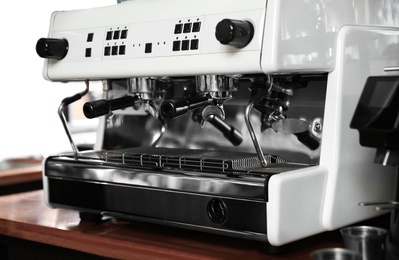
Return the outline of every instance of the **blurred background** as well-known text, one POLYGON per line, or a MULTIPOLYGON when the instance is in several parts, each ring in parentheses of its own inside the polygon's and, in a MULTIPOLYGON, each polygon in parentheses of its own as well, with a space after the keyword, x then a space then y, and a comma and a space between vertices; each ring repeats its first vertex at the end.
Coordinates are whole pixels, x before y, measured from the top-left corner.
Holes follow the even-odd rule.
MULTIPOLYGON (((0 18, 2 26, 0 41, 1 56, 0 60, 1 68, 0 73, 1 77, 0 110, 0 160, 24 157, 40 157, 71 150, 70 146, 57 113, 58 107, 63 98, 70 96, 85 89, 84 82, 68 83, 48 82, 42 77, 43 61, 36 53, 35 48, 37 40, 42 37, 47 37, 51 13, 57 11, 89 8, 116 4, 118 0, 70 0, 66 1, 56 0, 21 0, 3 2, 0 11, 0 18)), ((81 125, 88 123, 92 126, 95 121, 82 120, 81 125)), ((93 84, 94 89, 101 89, 100 81, 93 84)))

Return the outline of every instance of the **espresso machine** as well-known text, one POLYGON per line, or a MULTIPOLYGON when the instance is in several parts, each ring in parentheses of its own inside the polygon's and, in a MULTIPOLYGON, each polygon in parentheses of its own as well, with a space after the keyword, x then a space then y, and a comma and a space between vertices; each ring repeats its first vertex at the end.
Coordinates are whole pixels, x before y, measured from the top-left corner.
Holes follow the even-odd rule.
POLYGON ((363 201, 389 201, 395 197, 396 169, 374 164, 374 149, 362 147, 358 142, 358 132, 348 126, 367 77, 397 75, 398 71, 385 71, 385 66, 398 67, 399 22, 397 1, 297 0, 220 0, 216 1, 166 0, 134 0, 99 8, 54 12, 51 17, 49 35, 37 41, 36 52, 45 59, 43 74, 48 81, 81 81, 85 88, 82 92, 63 100, 58 111, 72 148, 71 152, 48 157, 44 162, 43 180, 46 203, 52 208, 67 208, 79 211, 82 219, 106 216, 153 223, 259 241, 278 246, 329 230, 335 229, 384 214, 371 208, 357 205, 363 201), (65 108, 88 93, 91 81, 103 81, 103 98, 85 103, 82 109, 87 118, 100 118, 94 150, 80 151, 74 142, 64 115, 65 108))

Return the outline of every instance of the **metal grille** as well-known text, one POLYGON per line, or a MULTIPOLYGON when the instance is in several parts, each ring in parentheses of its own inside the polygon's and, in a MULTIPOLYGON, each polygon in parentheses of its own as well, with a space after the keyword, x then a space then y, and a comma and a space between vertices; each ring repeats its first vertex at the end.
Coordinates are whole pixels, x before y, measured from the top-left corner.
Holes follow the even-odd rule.
MULTIPOLYGON (((136 166, 156 168, 168 168, 184 170, 217 172, 226 173, 232 173, 238 171, 248 171, 257 169, 261 169, 261 165, 257 156, 251 153, 215 151, 203 150, 180 149, 141 147, 123 150, 113 151, 105 151, 86 153, 81 153, 77 158, 86 159, 98 159, 107 163, 116 164, 122 164, 125 166, 136 166)), ((265 155, 267 162, 271 164, 284 164, 285 160, 277 156, 271 155, 265 155)))

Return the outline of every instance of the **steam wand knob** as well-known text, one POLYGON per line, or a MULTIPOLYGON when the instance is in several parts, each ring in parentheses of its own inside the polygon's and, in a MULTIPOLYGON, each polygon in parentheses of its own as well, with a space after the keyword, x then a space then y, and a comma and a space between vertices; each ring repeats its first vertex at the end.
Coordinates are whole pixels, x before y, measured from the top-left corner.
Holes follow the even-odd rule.
POLYGON ((253 38, 254 32, 254 28, 251 22, 247 21, 236 20, 228 19, 224 19, 218 23, 216 27, 215 34, 216 39, 223 45, 229 45, 233 46, 237 48, 242 48, 249 44, 253 38))
POLYGON ((83 107, 83 111, 86 117, 91 119, 94 118, 110 113, 112 111, 128 107, 133 106, 138 102, 141 100, 138 96, 124 96, 124 97, 108 100, 103 99, 91 102, 89 102, 85 103, 83 107))
POLYGON ((67 55, 69 47, 68 41, 64 39, 44 38, 40 38, 42 39, 39 39, 36 45, 36 51, 39 56, 43 58, 53 59, 60 60, 64 58, 67 55))

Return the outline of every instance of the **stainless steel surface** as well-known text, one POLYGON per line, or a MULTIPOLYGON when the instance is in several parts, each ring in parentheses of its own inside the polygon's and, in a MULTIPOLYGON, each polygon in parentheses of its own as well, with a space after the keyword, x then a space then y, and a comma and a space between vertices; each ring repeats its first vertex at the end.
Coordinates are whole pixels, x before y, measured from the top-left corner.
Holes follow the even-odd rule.
POLYGON ((377 149, 374 161, 375 163, 384 165, 385 166, 389 165, 392 166, 397 166, 399 162, 399 151, 391 150, 380 148, 381 149, 377 149))
POLYGON ((264 200, 265 193, 264 192, 265 178, 261 177, 246 177, 244 179, 228 177, 224 175, 208 173, 202 173, 191 171, 163 170, 161 171, 148 168, 135 168, 114 164, 103 165, 101 161, 78 159, 78 160, 67 158, 55 158, 48 162, 47 166, 47 176, 54 178, 78 179, 81 181, 92 181, 119 184, 130 185, 168 190, 184 191, 194 193, 219 195, 222 196, 233 196, 239 198, 247 198, 264 200))
POLYGON ((387 72, 399 71, 399 67, 395 67, 397 66, 393 67, 388 67, 384 68, 384 71, 387 72))
POLYGON ((340 248, 324 248, 326 249, 321 249, 311 252, 311 256, 313 260, 362 260, 362 258, 359 254, 352 250, 340 248))
POLYGON ((350 226, 340 230, 344 243, 346 249, 352 250, 361 255, 363 260, 370 260, 385 259, 385 245, 387 233, 387 230, 380 228, 369 226, 350 226))
MULTIPOLYGON (((221 106, 214 106, 212 111, 224 118, 225 123, 235 128, 241 135, 243 140, 241 144, 233 149, 231 142, 224 137, 215 127, 202 121, 198 124, 193 118, 191 112, 173 119, 165 119, 165 125, 152 116, 148 117, 144 107, 138 108, 129 108, 119 111, 114 111, 112 115, 108 115, 104 121, 103 131, 105 138, 103 148, 111 150, 139 146, 150 146, 156 138, 158 147, 216 150, 225 150, 256 153, 245 120, 245 111, 251 94, 249 87, 251 83, 243 78, 239 83, 239 89, 234 92, 234 98, 228 100, 221 106), (164 133, 160 139, 161 132, 164 133)), ((320 149, 312 150, 299 142, 295 135, 291 134, 277 133, 271 128, 260 133, 262 122, 259 113, 251 113, 250 118, 253 128, 262 144, 263 153, 277 155, 292 163, 309 164, 318 164, 320 156, 320 149)), ((321 141, 326 81, 309 82, 306 88, 297 89, 290 102, 290 109, 285 112, 287 118, 300 119, 312 123, 312 135, 321 141)), ((177 78, 172 80, 174 86, 165 94, 170 98, 183 96, 190 93, 189 89, 195 89, 195 78, 177 78)), ((117 98, 129 92, 125 81, 121 82, 113 81, 108 84, 108 89, 105 93, 108 99, 117 98)), ((152 107, 159 110, 160 102, 151 102, 152 107)), ((202 111, 205 117, 210 114, 208 106, 202 111)))
POLYGON ((72 149, 75 155, 78 154, 79 151, 76 145, 73 140, 72 136, 68 127, 67 121, 64 114, 64 109, 69 105, 78 100, 89 92, 89 81, 87 80, 85 81, 86 87, 87 88, 83 91, 74 95, 75 96, 68 97, 63 100, 59 106, 58 110, 58 114, 63 125, 66 134, 69 140, 72 149))
POLYGON ((310 126, 309 122, 299 119, 287 118, 289 119, 282 119, 273 123, 272 128, 277 132, 279 132, 288 134, 292 134, 304 132, 309 130, 310 126))
POLYGON ((146 78, 130 78, 129 81, 129 93, 140 96, 141 99, 146 100, 156 100, 165 98, 165 93, 167 92, 168 88, 168 79, 146 78))
POLYGON ((250 102, 247 107, 246 109, 245 116, 245 121, 250 135, 253 143, 260 162, 262 167, 267 167, 268 163, 263 154, 262 150, 258 141, 251 122, 250 118, 253 106, 254 106, 253 102, 250 102))
POLYGON ((202 93, 210 93, 213 98, 218 99, 228 99, 233 97, 233 92, 238 90, 237 83, 238 85, 238 81, 236 78, 218 75, 202 75, 197 77, 197 92, 202 93))
POLYGON ((358 204, 361 206, 374 206, 375 210, 384 210, 399 209, 399 202, 395 201, 389 201, 385 202, 363 202, 358 204))

